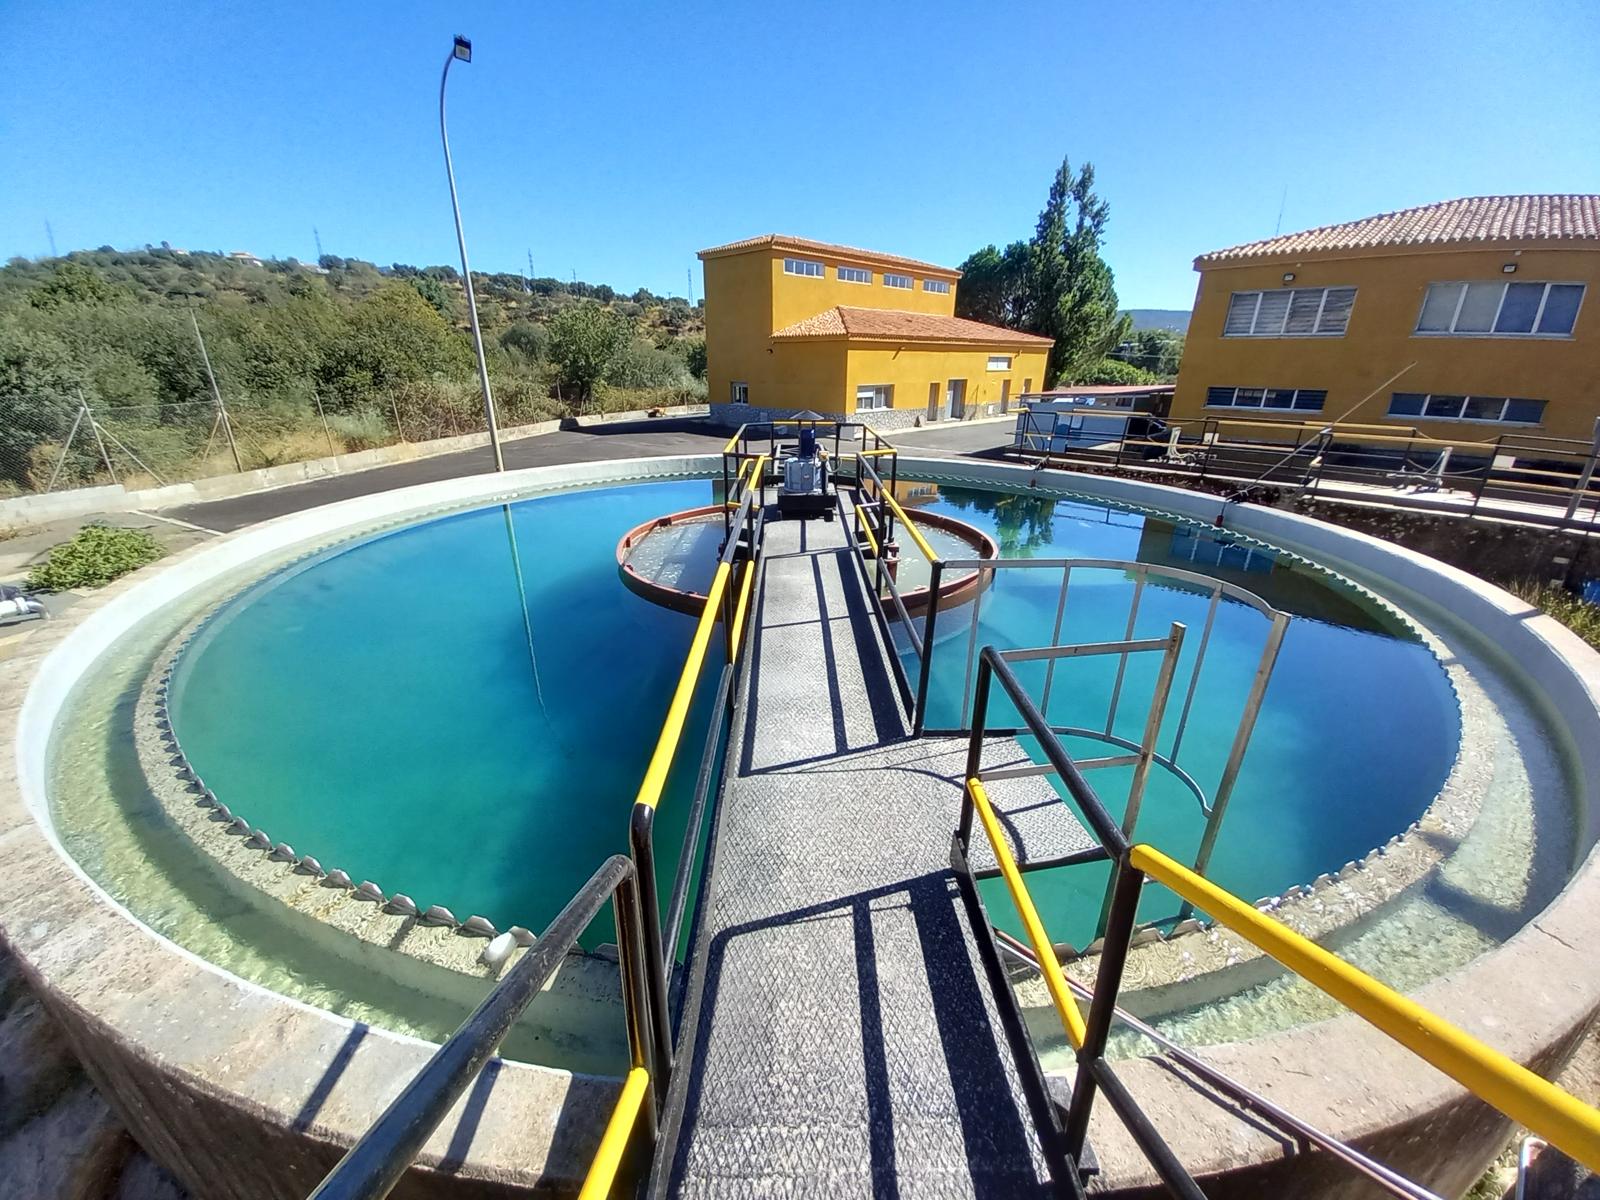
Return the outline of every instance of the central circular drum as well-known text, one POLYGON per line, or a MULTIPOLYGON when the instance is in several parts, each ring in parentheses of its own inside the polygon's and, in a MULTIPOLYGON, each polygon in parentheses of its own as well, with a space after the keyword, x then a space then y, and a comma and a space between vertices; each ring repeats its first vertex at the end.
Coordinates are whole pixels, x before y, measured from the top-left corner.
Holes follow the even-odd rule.
MULTIPOLYGON (((727 511, 724 505, 711 505, 676 512, 641 523, 624 534, 616 545, 617 569, 628 588, 652 602, 680 612, 701 613, 728 533, 727 511)), ((993 559, 1001 553, 994 539, 978 528, 945 514, 915 509, 907 515, 940 560, 993 559)), ((885 565, 894 575, 900 597, 909 614, 924 611, 930 600, 931 566, 914 546, 893 545, 885 565)), ((987 573, 973 569, 953 571, 940 582, 940 605, 965 602, 988 583, 987 573)), ((886 583, 880 600, 889 614, 894 612, 886 583)))

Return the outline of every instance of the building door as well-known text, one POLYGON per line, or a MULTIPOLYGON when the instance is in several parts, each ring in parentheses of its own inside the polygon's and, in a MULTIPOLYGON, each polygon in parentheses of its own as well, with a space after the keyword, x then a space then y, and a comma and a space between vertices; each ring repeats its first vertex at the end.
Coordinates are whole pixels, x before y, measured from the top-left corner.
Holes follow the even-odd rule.
POLYGON ((1000 408, 1000 412, 1004 414, 1009 412, 1009 403, 1011 382, 1008 378, 1001 381, 1000 408))
POLYGON ((929 387, 926 417, 929 423, 938 421, 941 417, 940 386, 937 382, 932 382, 929 387))
POLYGON ((948 381, 946 396, 946 411, 951 419, 959 420, 965 417, 965 403, 966 383, 964 379, 953 379, 948 381))

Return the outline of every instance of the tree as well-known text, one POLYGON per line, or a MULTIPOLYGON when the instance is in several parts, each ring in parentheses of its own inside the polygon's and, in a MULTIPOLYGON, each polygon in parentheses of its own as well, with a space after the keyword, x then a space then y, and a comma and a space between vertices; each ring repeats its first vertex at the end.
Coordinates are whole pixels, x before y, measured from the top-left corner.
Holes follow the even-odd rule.
POLYGON ((69 261, 58 263, 49 278, 30 294, 29 299, 36 308, 58 308, 64 306, 108 303, 118 298, 120 292, 91 267, 69 261))
POLYGON ((456 320, 456 309, 454 297, 448 288, 434 276, 416 273, 411 267, 412 274, 408 277, 408 281, 421 297, 426 301, 448 322, 454 324, 456 320))
POLYGON ((988 246, 968 258, 958 298, 958 314, 1054 338, 1044 384, 1072 381, 1128 337, 1132 319, 1119 314, 1113 274, 1099 253, 1110 206, 1094 192, 1094 169, 1087 163, 1075 174, 1063 158, 1030 241, 1013 243, 1002 252, 988 246))
POLYGON ((1106 358, 1078 370, 1072 383, 1076 384, 1125 386, 1153 383, 1159 378, 1154 374, 1128 362, 1112 358, 1106 358))
POLYGON ((594 388, 630 341, 631 329, 628 322, 594 303, 587 303, 564 309, 550 322, 548 356, 556 367, 561 383, 572 390, 574 402, 581 407, 592 399, 594 388))
POLYGON ((1032 309, 1028 287, 1029 243, 1019 241, 1011 244, 1002 251, 991 245, 969 256, 961 266, 963 274, 958 291, 956 310, 957 316, 1012 328, 1026 328, 1031 326, 1032 309))
POLYGON ((1170 329, 1154 328, 1134 331, 1130 339, 1117 347, 1112 356, 1132 364, 1162 379, 1171 380, 1177 376, 1186 342, 1185 334, 1170 329))
POLYGON ((689 340, 686 345, 685 359, 689 369, 694 378, 702 380, 706 379, 708 362, 706 340, 702 337, 689 340))

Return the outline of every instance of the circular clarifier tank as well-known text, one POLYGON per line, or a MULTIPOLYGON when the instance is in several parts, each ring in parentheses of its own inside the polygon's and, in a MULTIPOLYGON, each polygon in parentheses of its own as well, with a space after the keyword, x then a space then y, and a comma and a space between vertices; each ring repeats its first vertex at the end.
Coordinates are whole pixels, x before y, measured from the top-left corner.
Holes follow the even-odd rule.
MULTIPOLYGON (((388 1031, 438 1039, 466 1013, 491 976, 476 960, 487 930, 541 929, 603 859, 625 847, 628 815, 695 628, 693 615, 643 601, 618 579, 619 556, 683 593, 702 592, 723 533, 711 459, 527 474, 514 497, 472 480, 304 515, 221 539, 123 586, 47 634, 64 642, 24 711, 23 775, 40 783, 32 814, 102 892, 151 931, 255 987, 388 1031), (637 531, 675 527, 682 538, 644 560, 637 531), (371 903, 336 879, 374 884, 371 903), (449 924, 420 920, 436 905, 449 924)), ((1572 729, 1595 717, 1506 662, 1451 609, 1465 585, 1420 573, 1403 589, 1338 559, 1371 552, 1348 535, 1326 534, 1325 569, 1291 536, 1304 530, 1243 510, 1252 537, 1163 511, 1164 490, 1120 488, 1118 500, 1026 486, 1026 474, 995 467, 901 462, 914 518, 942 557, 1123 560, 1190 571, 1245 587, 1292 618, 1211 864, 1215 880, 1245 898, 1274 898, 1294 924, 1334 912, 1333 944, 1386 981, 1411 990, 1492 955, 1551 903, 1592 838, 1575 819, 1572 729), (1396 867, 1421 842, 1422 873, 1396 867), (1352 896, 1362 878, 1394 885, 1352 896)), ((1045 645, 1058 618, 1064 642, 1122 639, 1139 580, 1125 571, 1085 571, 1068 585, 1051 569, 995 571, 969 594, 941 603, 929 682, 929 726, 959 728, 968 702, 970 647, 1045 645)), ((1291 986, 1230 965, 1202 987, 1167 970, 1208 938, 1136 948, 1127 986, 1170 1034, 1198 1043, 1253 1037, 1330 1015, 1291 986)), ((608 1075, 626 1064, 608 919, 506 1048, 512 1059, 608 1075)), ((1188 714, 1182 762, 1208 792, 1216 787, 1261 648, 1262 616, 1245 605, 1221 602, 1188 714)), ((1104 876, 1091 867, 1029 876, 1046 925, 1057 940, 1089 949, 1104 876)), ((1137 835, 1181 858, 1191 853, 1205 821, 1191 794, 1157 774, 1146 797, 1137 835)), ((1206 626, 1206 590, 1145 583, 1132 637, 1206 626)), ((1091 726, 1117 683, 1109 661, 1062 674, 1052 685, 1051 718, 1091 726)), ((658 813, 658 878, 670 887, 698 755, 681 755, 658 813)), ((1127 668, 1115 732, 1136 737, 1154 684, 1142 666, 1127 668)), ((913 593, 928 567, 903 537, 897 578, 913 593)), ((711 718, 709 685, 694 704, 683 744, 698 747, 711 718)), ((1127 787, 1113 767, 1093 780, 1115 813, 1127 787)), ((7 910, 8 930, 47 930, 50 922, 7 910)), ((987 883, 988 912, 1005 926, 1010 904, 987 883)), ((897 621, 890 621, 913 679, 917 663, 897 621)))

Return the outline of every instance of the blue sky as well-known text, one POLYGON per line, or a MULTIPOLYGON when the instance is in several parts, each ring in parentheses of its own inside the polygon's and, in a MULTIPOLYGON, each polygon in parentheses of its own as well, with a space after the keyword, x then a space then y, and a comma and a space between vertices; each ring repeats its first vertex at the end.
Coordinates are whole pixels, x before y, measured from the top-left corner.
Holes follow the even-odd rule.
POLYGON ((475 269, 522 271, 531 248, 536 272, 682 294, 695 249, 761 232, 784 231, 956 264, 976 247, 1028 234, 1060 157, 1093 161, 1112 212, 1107 252, 1126 306, 1189 308, 1195 254, 1274 233, 1308 227, 1454 196, 1502 192, 1600 191, 1600 3, 1018 4, 933 0, 891 5, 814 0, 806 4, 485 3, 177 4, 0 0, 0 257, 47 254, 46 220, 60 248, 157 243, 313 259, 315 226, 327 251, 381 262, 450 263, 456 254, 437 135, 437 75, 456 31, 475 39, 475 62, 451 72, 450 125, 475 269))

